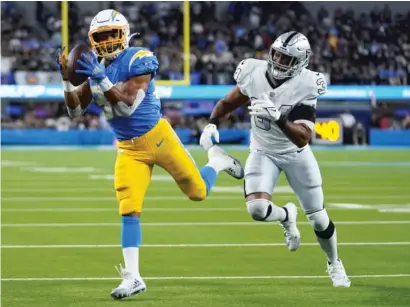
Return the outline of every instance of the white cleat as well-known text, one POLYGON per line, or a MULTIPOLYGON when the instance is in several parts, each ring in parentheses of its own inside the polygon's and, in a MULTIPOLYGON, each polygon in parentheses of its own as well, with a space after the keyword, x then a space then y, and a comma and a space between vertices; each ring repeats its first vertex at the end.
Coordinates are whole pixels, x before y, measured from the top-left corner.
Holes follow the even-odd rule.
POLYGON ((231 176, 237 179, 243 179, 244 177, 244 170, 239 160, 231 156, 218 146, 214 145, 208 151, 208 155, 209 161, 213 161, 219 163, 217 164, 223 166, 222 170, 226 172, 231 176))
POLYGON ((285 241, 290 251, 296 251, 297 249, 300 245, 300 233, 296 225, 297 212, 297 208, 295 204, 293 203, 288 203, 283 207, 287 209, 288 215, 288 220, 285 222, 281 222, 281 225, 284 231, 285 241))
POLYGON ((123 279, 119 286, 117 288, 113 289, 110 295, 115 300, 121 300, 125 298, 130 296, 135 295, 141 292, 146 292, 147 288, 144 282, 141 277, 137 278, 133 277, 131 273, 125 270, 120 263, 119 267, 115 267, 123 279))
POLYGON ((327 271, 332 280, 334 288, 335 287, 346 287, 346 288, 350 287, 351 283, 351 282, 347 275, 344 267, 340 259, 338 259, 335 263, 329 264, 331 263, 327 262, 327 271))

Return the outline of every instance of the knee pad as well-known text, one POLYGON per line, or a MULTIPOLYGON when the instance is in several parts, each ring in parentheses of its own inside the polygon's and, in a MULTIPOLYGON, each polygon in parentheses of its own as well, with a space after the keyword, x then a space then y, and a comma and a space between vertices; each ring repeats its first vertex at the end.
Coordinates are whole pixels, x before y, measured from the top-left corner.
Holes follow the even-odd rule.
POLYGON ((328 239, 333 236, 333 235, 335 231, 335 227, 332 221, 330 220, 328 215, 325 209, 324 209, 317 212, 307 215, 307 217, 312 226, 313 226, 315 233, 319 238, 328 239))
POLYGON ((248 201, 246 202, 247 206, 247 210, 254 220, 259 221, 265 221, 269 216, 269 221, 276 220, 275 215, 277 215, 279 219, 279 214, 276 214, 277 210, 281 210, 280 208, 275 205, 270 201, 265 199, 253 199, 255 200, 248 201))
POLYGON ((254 220, 258 221, 262 221, 264 220, 271 214, 272 210, 272 204, 269 200, 263 199, 253 199, 255 200, 248 201, 246 202, 247 206, 248 213, 251 215, 254 220))

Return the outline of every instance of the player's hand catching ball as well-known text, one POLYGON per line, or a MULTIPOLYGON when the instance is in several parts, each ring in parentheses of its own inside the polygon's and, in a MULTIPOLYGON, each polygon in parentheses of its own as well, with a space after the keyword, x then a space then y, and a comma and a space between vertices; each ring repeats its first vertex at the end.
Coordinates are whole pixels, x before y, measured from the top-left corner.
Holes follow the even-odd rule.
POLYGON ((281 113, 274 104, 268 97, 265 93, 262 98, 257 100, 252 101, 252 105, 247 108, 250 110, 250 114, 251 116, 255 116, 267 119, 274 121, 278 121, 281 115, 281 113))
POLYGON ((63 80, 66 81, 68 81, 68 75, 67 62, 68 62, 66 54, 65 55, 64 51, 66 47, 64 45, 63 49, 59 48, 56 52, 56 61, 58 68, 63 80))
POLYGON ((219 144, 219 133, 215 124, 208 124, 204 129, 201 135, 200 140, 200 144, 207 152, 214 144, 214 142, 219 144))
POLYGON ((91 55, 91 59, 88 54, 82 53, 81 57, 82 59, 77 60, 77 63, 81 65, 84 68, 81 70, 76 70, 75 72, 80 74, 84 74, 91 78, 95 82, 99 83, 106 78, 105 70, 104 66, 103 66, 99 64, 97 55, 92 51, 89 54, 91 55))

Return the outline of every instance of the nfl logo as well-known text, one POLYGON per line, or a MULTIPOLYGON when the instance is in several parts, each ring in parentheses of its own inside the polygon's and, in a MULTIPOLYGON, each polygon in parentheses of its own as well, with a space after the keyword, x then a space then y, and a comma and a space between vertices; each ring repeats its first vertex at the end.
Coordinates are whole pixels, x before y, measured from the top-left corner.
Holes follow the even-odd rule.
POLYGON ((269 98, 272 99, 275 97, 275 93, 274 92, 270 92, 269 94, 269 98))

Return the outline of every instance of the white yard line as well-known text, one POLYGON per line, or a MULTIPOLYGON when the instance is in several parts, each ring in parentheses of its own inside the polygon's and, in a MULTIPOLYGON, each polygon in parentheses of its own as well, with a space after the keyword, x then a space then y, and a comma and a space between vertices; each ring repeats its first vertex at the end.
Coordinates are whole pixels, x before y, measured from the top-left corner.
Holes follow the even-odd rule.
MULTIPOLYGON (((93 187, 77 187, 51 188, 53 187, 46 188, 42 187, 34 188, 30 186, 29 188, 6 188, 2 189, 2 193, 44 193, 67 192, 73 193, 80 192, 102 192, 113 193, 114 189, 110 186, 104 188, 102 187, 97 188, 93 187)), ((371 186, 367 187, 363 186, 354 187, 331 185, 324 186, 325 191, 327 190, 339 192, 347 191, 349 192, 356 191, 360 192, 367 191, 390 191, 407 192, 408 187, 404 186, 400 187, 396 186, 371 186)), ((223 193, 243 193, 243 188, 239 186, 217 186, 213 188, 212 192, 223 193)), ((179 191, 177 186, 159 187, 153 186, 148 190, 153 192, 160 191, 179 191)), ((275 189, 274 192, 281 194, 286 193, 286 194, 293 193, 290 187, 283 186, 279 189, 275 189)))
MULTIPOLYGON (((57 201, 116 201, 115 197, 3 197, 2 200, 4 202, 22 201, 27 202, 34 202, 57 201)), ((344 199, 407 199, 410 197, 407 195, 378 195, 374 194, 370 195, 365 195, 361 194, 357 195, 345 195, 330 195, 325 197, 328 199, 335 199, 339 200, 344 199)), ((144 200, 157 200, 178 201, 182 201, 184 200, 189 201, 188 197, 184 196, 147 196, 144 200)), ((225 200, 242 199, 244 196, 239 194, 234 196, 211 196, 206 200, 225 200)), ((272 199, 287 199, 296 196, 292 195, 274 195, 272 199)))
MULTIPOLYGON (((14 209, 2 208, 1 212, 118 212, 118 208, 36 208, 18 209, 20 208, 14 209)), ((195 208, 189 207, 187 208, 145 208, 144 212, 148 211, 159 212, 221 212, 242 211, 246 212, 246 208, 211 208, 207 207, 201 208, 195 208)))
MULTIPOLYGON (((3 197, 2 200, 3 202, 8 201, 16 201, 33 202, 56 201, 116 201, 115 197, 109 196, 111 197, 3 197)), ((146 200, 159 200, 178 201, 185 200, 189 201, 189 198, 185 196, 148 196, 143 199, 146 200)), ((212 196, 208 199, 221 200, 226 200, 242 198, 242 196, 238 194, 237 196, 212 196)))
MULTIPOLYGON (((291 276, 293 275, 286 276, 274 275, 272 276, 177 276, 155 277, 144 277, 144 280, 238 280, 261 279, 328 279, 330 276, 321 275, 291 276)), ((118 277, 57 277, 55 278, 1 278, 1 281, 100 281, 117 280, 121 279, 118 277)), ((410 277, 410 274, 375 274, 371 275, 349 275, 349 278, 391 278, 410 277)))
POLYGON ((328 208, 340 209, 349 210, 377 210, 380 212, 384 213, 388 212, 392 213, 395 212, 406 213, 410 212, 410 204, 368 204, 346 203, 327 203, 324 205, 328 208))
MULTIPOLYGON (((249 222, 149 222, 147 223, 141 223, 142 226, 147 227, 158 227, 189 226, 266 226, 270 227, 273 225, 271 223, 249 222)), ((1 227, 25 228, 26 227, 32 228, 41 227, 108 227, 113 226, 118 227, 122 224, 118 223, 14 223, 10 224, 1 224, 1 227)), ((410 220, 401 220, 397 221, 338 221, 335 225, 389 225, 410 224, 410 220)), ((310 222, 299 222, 298 225, 310 225, 310 222)))
MULTIPOLYGON (((330 203, 325 205, 328 211, 333 211, 366 210, 377 210, 380 212, 391 212, 406 213, 410 212, 410 204, 376 204, 371 205, 353 204, 336 204, 330 203)), ((73 207, 67 208, 10 208, 1 207, 1 212, 6 213, 20 213, 25 212, 30 213, 40 213, 51 212, 56 213, 79 212, 117 212, 119 208, 113 207, 97 208, 82 208, 84 207, 77 208, 73 207)), ((231 208, 217 207, 196 207, 174 208, 148 208, 144 208, 144 212, 217 212, 246 212, 246 206, 240 208, 230 207, 231 208)))
POLYGON ((396 208, 398 207, 394 208, 378 209, 379 212, 384 213, 410 213, 410 208, 396 208))
MULTIPOLYGON (((101 192, 105 191, 113 193, 114 189, 114 188, 110 186, 109 188, 87 188, 81 187, 59 188, 52 188, 54 187, 46 188, 8 188, 2 189, 2 192, 7 193, 28 193, 26 192, 34 193, 38 193, 47 192, 51 193, 60 192, 94 192, 92 191, 101 192)), ((176 188, 172 189, 175 190, 176 188)))
MULTIPOLYGON (((286 245, 283 243, 241 243, 219 244, 214 244, 149 244, 141 245, 141 247, 146 248, 188 248, 192 247, 196 248, 219 247, 281 247, 286 245)), ((118 248, 122 246, 118 244, 90 245, 85 244, 83 245, 4 245, 0 247, 3 249, 61 249, 70 248, 68 249, 77 248, 118 248)), ((403 246, 410 245, 410 242, 341 242, 337 245, 344 246, 403 246)), ((302 243, 302 246, 317 246, 319 243, 302 243)))

